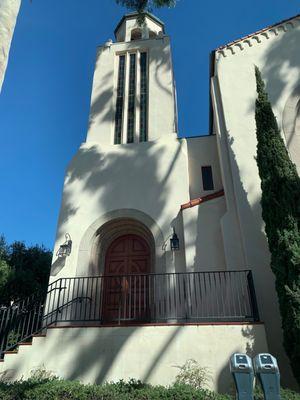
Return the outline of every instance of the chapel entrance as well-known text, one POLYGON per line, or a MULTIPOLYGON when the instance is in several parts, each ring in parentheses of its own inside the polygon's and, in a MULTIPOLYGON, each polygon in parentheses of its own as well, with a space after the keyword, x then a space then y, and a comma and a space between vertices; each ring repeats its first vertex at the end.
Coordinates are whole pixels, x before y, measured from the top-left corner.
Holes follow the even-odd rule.
POLYGON ((106 254, 105 265, 105 273, 103 285, 103 321, 106 323, 128 323, 138 321, 146 321, 149 317, 149 274, 151 269, 150 260, 151 254, 149 245, 144 238, 133 234, 128 235, 124 235, 114 240, 109 247, 106 254))

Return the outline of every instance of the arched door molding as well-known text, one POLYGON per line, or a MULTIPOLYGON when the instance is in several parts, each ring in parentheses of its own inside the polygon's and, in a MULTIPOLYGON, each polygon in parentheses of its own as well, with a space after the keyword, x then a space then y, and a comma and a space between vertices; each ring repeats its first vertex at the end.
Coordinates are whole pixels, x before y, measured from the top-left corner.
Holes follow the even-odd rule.
POLYGON ((148 215, 138 210, 130 209, 121 209, 112 211, 101 216, 90 225, 83 236, 79 246, 76 276, 90 276, 102 274, 104 272, 105 258, 105 254, 110 243, 119 236, 126 234, 135 234, 140 235, 146 239, 150 245, 151 249, 151 258, 152 272, 166 272, 166 267, 165 252, 163 249, 164 237, 160 228, 156 222, 148 215))
POLYGON ((147 227, 146 227, 139 221, 128 218, 118 218, 108 222, 101 227, 95 240, 92 252, 92 259, 90 265, 95 267, 92 275, 103 274, 105 267, 105 261, 107 250, 114 241, 120 237, 126 235, 136 235, 144 239, 148 244, 150 248, 150 259, 151 265, 150 272, 155 272, 155 257, 155 242, 152 234, 147 227))

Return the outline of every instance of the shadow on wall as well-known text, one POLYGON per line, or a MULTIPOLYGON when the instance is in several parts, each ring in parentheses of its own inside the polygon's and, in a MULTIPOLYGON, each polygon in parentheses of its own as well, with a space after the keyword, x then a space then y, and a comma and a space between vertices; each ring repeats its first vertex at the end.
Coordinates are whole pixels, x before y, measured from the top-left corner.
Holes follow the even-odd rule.
MULTIPOLYGON (((262 351, 261 345, 256 342, 255 329, 247 324, 242 330, 242 334, 247 340, 246 349, 242 349, 237 345, 233 353, 246 353, 251 359, 257 354, 262 351)), ((217 385, 218 389, 218 392, 223 393, 230 393, 233 397, 236 391, 234 383, 233 378, 230 372, 229 362, 229 358, 228 361, 224 364, 222 369, 218 377, 217 385), (229 391, 227 390, 229 385, 229 391), (227 384, 230 382, 230 385, 227 384)))
MULTIPOLYGON (((270 263, 267 240, 263 230, 263 222, 261 212, 260 198, 258 198, 250 204, 249 199, 254 198, 252 191, 257 194, 257 187, 250 187, 246 190, 243 183, 245 180, 238 164, 234 150, 234 138, 227 136, 228 149, 234 185, 234 192, 238 200, 237 205, 240 222, 241 236, 245 252, 247 265, 238 267, 251 269, 255 266, 253 273, 253 277, 261 320, 265 322, 265 327, 269 350, 278 360, 279 366, 289 365, 289 362, 282 346, 283 340, 281 326, 281 321, 277 299, 277 294, 275 288, 275 279, 270 267, 270 263)), ((256 347, 255 337, 248 331, 244 331, 244 335, 249 338, 249 344, 246 348, 250 355, 255 351, 256 347)), ((286 368, 282 368, 282 380, 292 387, 294 380, 291 371, 286 368)), ((222 372, 218 383, 222 386, 223 376, 222 372)))
MULTIPOLYGON (((182 211, 179 211, 177 215, 173 220, 171 224, 172 228, 172 232, 174 228, 179 240, 179 244, 180 250, 186 249, 185 248, 184 235, 180 235, 179 232, 183 232, 183 220, 182 211)), ((175 267, 175 272, 178 273, 182 272, 186 272, 186 266, 185 251, 173 251, 171 252, 173 259, 173 263, 175 267)))
MULTIPOLYGON (((69 167, 69 172, 66 178, 63 202, 59 218, 59 230, 56 238, 60 240, 61 236, 65 234, 64 227, 67 224, 71 217, 77 215, 79 208, 79 199, 74 199, 72 187, 71 189, 69 184, 76 180, 83 183, 83 190, 87 190, 92 194, 99 189, 99 182, 101 177, 101 185, 105 186, 106 192, 99 200, 104 204, 110 204, 111 195, 120 196, 121 192, 116 186, 120 183, 123 190, 126 179, 117 179, 124 176, 125 171, 127 174, 127 181, 131 175, 134 180, 135 168, 143 168, 144 172, 144 180, 150 179, 147 186, 148 198, 156 199, 155 195, 158 194, 157 200, 157 215, 159 215, 162 207, 161 200, 163 190, 154 190, 150 193, 151 187, 162 187, 167 190, 164 186, 171 172, 180 150, 174 155, 173 163, 169 165, 169 172, 165 174, 165 179, 159 180, 158 176, 159 164, 158 166, 159 154, 155 156, 149 147, 148 151, 141 151, 142 143, 138 149, 133 145, 129 145, 126 149, 127 154, 122 154, 112 155, 110 159, 105 162, 103 154, 99 153, 96 146, 89 149, 80 149, 78 154, 74 158, 69 167), (114 175, 110 174, 113 169, 114 175)), ((93 87, 94 94, 99 93, 91 104, 88 130, 98 118, 97 125, 105 123, 113 122, 113 118, 115 106, 114 102, 113 79, 113 70, 102 77, 101 82, 107 82, 106 86, 100 85, 93 87)), ((163 38, 156 40, 163 41, 164 46, 151 49, 151 59, 155 72, 155 79, 158 86, 170 96, 172 96, 172 92, 162 80, 165 72, 172 69, 171 61, 168 57, 169 44, 163 38)), ((99 60, 99 53, 96 62, 96 70, 99 60)), ((132 197, 128 196, 129 204, 132 197)), ((173 84, 173 82, 168 82, 168 84, 173 84)), ((98 133, 100 138, 101 132, 98 133)))
MULTIPOLYGON (((155 79, 158 86, 168 95, 172 96, 172 90, 168 89, 169 88, 165 85, 165 81, 162 78, 163 74, 168 71, 172 69, 171 61, 169 57, 169 44, 166 43, 165 39, 155 39, 164 42, 162 47, 153 48, 151 52, 151 63, 155 69, 155 79)), ((172 81, 167 83, 172 85, 172 81)))
MULTIPOLYGON (((63 199, 59 222, 58 240, 61 240, 65 232, 68 221, 75 216, 80 207, 84 210, 84 201, 88 199, 98 205, 98 210, 94 208, 94 213, 100 215, 104 210, 113 209, 134 208, 142 210, 152 210, 151 217, 156 221, 161 220, 165 209, 170 187, 168 181, 180 153, 180 144, 170 158, 167 148, 159 147, 153 143, 149 142, 132 145, 122 145, 112 149, 106 158, 98 145, 87 148, 81 148, 69 166, 68 173, 66 179, 63 199)), ((165 221, 166 226, 170 227, 171 221, 165 221)))
MULTIPOLYGON (((298 29, 287 26, 288 32, 279 31, 278 35, 264 55, 263 66, 259 66, 264 80, 266 84, 266 89, 273 108, 277 107, 283 93, 290 79, 289 71, 299 76, 294 88, 291 89, 291 93, 299 85, 300 77, 300 54, 299 50, 300 36, 300 31, 297 24, 296 26, 298 29)), ((254 112, 255 108, 255 102, 250 106, 249 113, 254 112)), ((254 65, 253 67, 253 75, 254 73, 254 65)))
MULTIPOLYGON (((97 118, 98 120, 98 125, 107 121, 112 121, 113 115, 114 106, 113 101, 113 87, 111 86, 113 77, 113 70, 104 76, 101 80, 101 84, 93 86, 93 94, 100 93, 92 102, 90 108, 90 112, 88 126, 88 131, 94 123, 97 118), (103 84, 104 81, 107 84, 103 84)), ((95 69, 97 67, 97 60, 95 69)))
MULTIPOLYGON (((74 380, 78 379, 78 376, 86 376, 89 371, 93 371, 94 380, 96 384, 101 384, 107 381, 111 367, 115 364, 120 353, 137 329, 144 329, 140 328, 130 327, 126 328, 128 334, 121 333, 122 328, 117 328, 116 326, 113 338, 110 332, 104 332, 101 336, 101 342, 105 345, 106 349, 104 351, 100 352, 96 350, 99 345, 96 341, 88 345, 90 349, 82 348, 72 362, 72 367, 68 373, 68 379, 74 380), (89 350, 93 348, 95 348, 94 353, 89 350)), ((164 343, 157 352, 151 359, 151 352, 145 350, 145 360, 144 364, 148 365, 142 376, 138 377, 127 377, 130 378, 138 378, 144 382, 148 382, 157 367, 164 357, 165 352, 166 352, 176 339, 179 334, 182 327, 178 326, 171 335, 166 336, 164 343)), ((76 341, 80 341, 80 333, 78 337, 74 335, 72 340, 76 341)), ((127 356, 135 358, 133 354, 127 356)))
MULTIPOLYGON (((100 215, 105 211, 128 208, 134 208, 142 210, 152 210, 151 217, 156 221, 160 221, 161 228, 171 230, 171 225, 175 222, 170 220, 166 209, 171 184, 170 177, 181 153, 181 143, 174 147, 170 155, 170 149, 155 143, 147 143, 133 144, 111 147, 110 152, 105 154, 100 146, 94 145, 90 147, 84 145, 70 163, 65 181, 64 193, 59 223, 58 241, 62 240, 66 231, 70 231, 68 224, 76 220, 78 212, 85 212, 86 203, 93 208, 93 214, 100 215)), ((77 379, 80 369, 80 375, 85 376, 92 373, 98 383, 105 381, 111 367, 116 361, 120 353, 137 328, 132 327, 128 329, 128 335, 119 336, 117 341, 103 328, 101 342, 106 342, 108 351, 91 351, 98 348, 98 341, 87 343, 83 340, 81 335, 74 332, 73 340, 78 342, 78 351, 73 356, 72 363, 69 374, 69 379, 77 379)), ((177 329, 172 336, 167 338, 164 347, 159 350, 151 362, 143 379, 149 379, 157 367, 165 352, 177 335, 180 329, 177 329)), ((53 265, 52 274, 57 274, 65 265, 58 259, 53 265)), ((177 215, 176 224, 182 223, 177 215)), ((105 118, 110 118, 107 114, 105 118)))
MULTIPOLYGON (((93 95, 100 93, 91 103, 88 126, 88 130, 92 127, 96 120, 98 126, 106 122, 113 122, 115 106, 114 86, 113 85, 114 74, 112 70, 106 74, 101 78, 101 82, 97 84, 94 83, 93 90, 93 95)), ((169 57, 169 44, 163 39, 157 39, 160 45, 163 40, 163 46, 153 47, 151 50, 151 70, 155 71, 154 78, 156 83, 162 91, 163 90, 168 96, 173 96, 172 90, 168 88, 173 87, 173 81, 165 82, 165 73, 172 70, 171 61, 169 57)), ((101 49, 96 61, 95 70, 97 70, 98 66, 99 58, 102 52, 109 51, 106 49, 101 49)), ((152 76, 151 75, 149 84, 151 84, 151 80, 152 76)))
POLYGON ((66 261, 66 256, 62 256, 64 257, 57 257, 53 264, 52 262, 51 271, 51 276, 55 276, 59 274, 60 271, 64 268, 66 261))
POLYGON ((297 84, 299 84, 300 72, 300 53, 299 49, 300 37, 299 23, 295 26, 298 28, 292 28, 289 24, 287 28, 290 32, 287 33, 280 31, 277 39, 265 55, 265 62, 262 71, 263 77, 267 80, 266 88, 273 106, 276 106, 289 80, 289 75, 286 71, 290 70, 297 71, 298 76, 298 80, 297 84))

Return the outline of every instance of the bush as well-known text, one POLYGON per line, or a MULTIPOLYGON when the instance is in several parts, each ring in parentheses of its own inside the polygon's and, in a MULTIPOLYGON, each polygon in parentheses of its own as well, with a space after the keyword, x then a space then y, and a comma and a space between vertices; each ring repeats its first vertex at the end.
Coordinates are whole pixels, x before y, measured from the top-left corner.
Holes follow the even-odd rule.
MULTIPOLYGON (((281 400, 300 400, 300 394, 292 391, 288 389, 281 389, 281 400)), ((264 400, 263 392, 262 391, 260 387, 256 387, 254 392, 254 396, 255 400, 264 400)))
POLYGON ((177 366, 180 370, 179 374, 176 377, 176 383, 189 385, 197 389, 201 389, 207 384, 208 380, 208 372, 206 368, 200 366, 198 362, 193 359, 189 359, 183 366, 177 366))
MULTIPOLYGON (((37 373, 31 378, 26 381, 20 381, 13 383, 0 382, 0 400, 233 400, 232 396, 218 394, 208 390, 202 389, 196 389, 189 385, 176 383, 172 386, 166 388, 161 386, 152 386, 132 379, 128 382, 122 381, 115 383, 109 383, 102 385, 84 385, 75 381, 66 381, 54 377, 44 378, 44 374, 37 373)), ((287 390, 282 390, 282 400, 300 400, 300 394, 287 390)), ((263 398, 259 392, 256 392, 255 400, 262 400, 263 398)))
POLYGON ((191 386, 182 384, 176 384, 167 388, 160 386, 152 386, 132 379, 128 382, 122 381, 115 383, 109 383, 102 385, 84 385, 78 382, 61 380, 56 378, 44 379, 33 377, 26 381, 20 381, 13 383, 8 383, 0 382, 0 399, 3 400, 230 400, 231 396, 220 395, 210 391, 202 389, 200 390, 196 389, 191 386))

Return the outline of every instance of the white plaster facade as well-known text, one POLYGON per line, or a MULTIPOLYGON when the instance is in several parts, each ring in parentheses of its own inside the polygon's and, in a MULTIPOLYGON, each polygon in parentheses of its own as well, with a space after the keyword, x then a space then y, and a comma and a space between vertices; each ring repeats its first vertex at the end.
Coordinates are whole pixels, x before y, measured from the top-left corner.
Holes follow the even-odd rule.
POLYGON ((124 234, 138 234, 150 243, 151 251, 151 272, 159 274, 214 271, 252 270, 262 324, 202 324, 126 327, 61 327, 49 330, 46 338, 34 339, 32 348, 22 348, 19 355, 11 355, 0 367, 13 378, 28 375, 28 371, 42 365, 63 377, 80 379, 86 382, 138 378, 156 384, 171 384, 175 376, 174 365, 182 365, 188 358, 194 358, 210 369, 213 377, 209 387, 224 391, 230 387, 227 362, 233 351, 244 351, 251 355, 268 350, 278 358, 284 383, 291 386, 295 385, 282 345, 281 324, 260 207, 260 183, 255 159, 256 147, 254 112, 255 86, 254 65, 258 65, 262 71, 279 124, 283 128, 290 154, 299 167, 298 135, 300 102, 299 77, 300 56, 299 47, 300 26, 298 17, 214 51, 214 70, 211 77, 211 96, 213 108, 213 132, 210 136, 181 139, 177 138, 177 121, 176 98, 169 37, 165 33, 164 24, 149 14, 142 29, 138 26, 135 14, 123 18, 115 31, 117 42, 108 41, 98 49, 91 100, 91 108, 87 138, 69 164, 66 174, 50 281, 54 286, 61 278, 99 276, 105 272, 106 253, 112 241, 124 234), (139 64, 142 52, 147 52, 148 62, 148 139, 141 142, 139 135, 141 112, 141 70, 136 69, 135 113, 133 142, 128 144, 129 81, 130 55, 135 53, 139 64), (118 61, 120 56, 125 56, 125 78, 123 99, 122 130, 120 144, 114 144, 116 128, 115 116, 119 82, 118 61), (69 257, 56 257, 56 253, 63 242, 66 232, 72 237, 72 251, 69 257), (213 188, 204 190, 201 172, 203 166, 212 166, 213 188), (171 251, 169 240, 174 227, 181 245, 179 251, 171 251), (61 348, 59 360, 52 356, 54 348, 61 348), (196 203, 180 207, 196 199, 196 203), (131 40, 133 30, 135 40, 131 40))
MULTIPOLYGON (((270 269, 270 260, 261 212, 260 200, 261 196, 260 182, 256 160, 256 131, 254 110, 256 95, 256 87, 254 65, 258 66, 266 83, 266 87, 280 129, 285 140, 292 159, 300 171, 299 152, 299 106, 300 102, 299 89, 300 54, 299 52, 300 18, 297 16, 291 19, 275 25, 216 50, 214 60, 214 71, 211 82, 215 132, 218 146, 230 230, 238 232, 241 250, 238 264, 250 265, 254 273, 254 279, 261 319, 265 322, 268 343, 271 351, 279 358, 279 365, 289 365, 288 360, 282 348, 282 338, 280 317, 274 283, 274 277, 270 269)), ((291 385, 293 381, 289 368, 282 368, 283 379, 291 385)), ((228 246, 236 246, 236 239, 227 234, 228 246)))
POLYGON ((17 18, 21 4, 21 0, 0 0, 0 92, 1 92, 8 61, 10 48, 13 35, 17 18))
POLYGON ((47 337, 34 337, 32 346, 20 346, 18 354, 6 354, 4 363, 0 364, 0 372, 4 380, 11 380, 30 377, 34 370, 45 370, 66 379, 75 379, 85 383, 95 382, 100 383, 114 381, 121 379, 128 380, 134 378, 157 385, 168 385, 173 382, 179 371, 178 366, 182 366, 188 359, 193 358, 198 360, 201 366, 207 368, 208 381, 207 386, 212 389, 227 392, 232 389, 230 374, 228 367, 228 355, 237 352, 249 352, 249 348, 253 348, 255 352, 265 352, 267 347, 263 325, 246 325, 223 325, 191 326, 187 325, 175 326, 111 327, 67 328, 63 329, 55 328, 48 329, 47 337), (226 341, 226 349, 223 348, 226 341))

